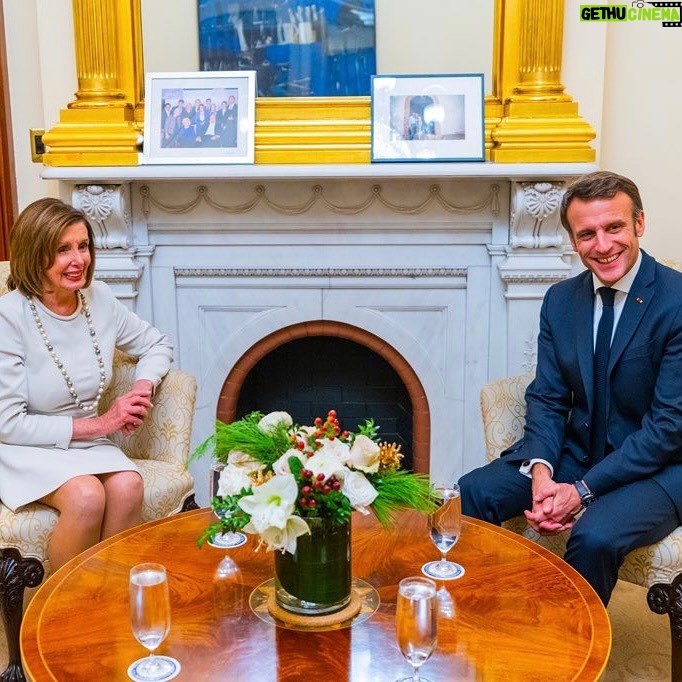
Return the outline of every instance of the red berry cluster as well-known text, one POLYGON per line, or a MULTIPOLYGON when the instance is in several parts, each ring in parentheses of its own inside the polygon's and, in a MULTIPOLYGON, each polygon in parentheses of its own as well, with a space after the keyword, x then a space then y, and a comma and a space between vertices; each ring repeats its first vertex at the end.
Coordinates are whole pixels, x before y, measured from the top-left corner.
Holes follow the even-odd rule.
POLYGON ((329 440, 334 440, 337 436, 342 440, 346 440, 350 435, 348 431, 341 431, 335 410, 329 410, 326 420, 323 422, 321 417, 317 417, 314 421, 314 423, 316 430, 313 435, 315 439, 320 439, 325 438, 329 440))
POLYGON ((289 438, 291 442, 293 447, 301 451, 303 451, 305 447, 305 441, 294 434, 290 434, 289 438))
POLYGON ((339 491, 341 488, 341 483, 333 474, 325 482, 325 475, 321 473, 315 476, 312 471, 303 468, 300 473, 302 483, 301 492, 302 496, 299 500, 301 507, 305 508, 314 509, 317 505, 315 494, 327 495, 333 491, 339 491))

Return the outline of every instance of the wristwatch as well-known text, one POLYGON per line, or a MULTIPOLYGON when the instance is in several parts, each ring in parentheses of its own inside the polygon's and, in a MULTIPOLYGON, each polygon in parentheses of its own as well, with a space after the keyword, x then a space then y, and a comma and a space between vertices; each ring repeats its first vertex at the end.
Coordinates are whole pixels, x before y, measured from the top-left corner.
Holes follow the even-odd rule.
POLYGON ((580 480, 573 483, 580 497, 581 508, 585 509, 597 500, 594 495, 587 486, 584 481, 580 480))

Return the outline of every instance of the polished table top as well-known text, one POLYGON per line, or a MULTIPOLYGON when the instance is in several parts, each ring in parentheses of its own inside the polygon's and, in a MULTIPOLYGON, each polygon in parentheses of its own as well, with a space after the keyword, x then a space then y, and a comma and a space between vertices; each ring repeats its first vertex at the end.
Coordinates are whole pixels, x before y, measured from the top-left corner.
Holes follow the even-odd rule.
MULTIPOLYGON (((411 669, 398 650, 395 637, 395 606, 398 582, 405 576, 419 574, 422 564, 439 556, 427 533, 426 516, 410 511, 399 516, 393 532, 384 532, 373 516, 353 515, 352 556, 353 574, 375 587, 382 603, 370 618, 349 628, 320 632, 303 632, 277 627, 258 618, 248 605, 252 590, 273 576, 273 555, 257 548, 254 537, 238 549, 197 548, 196 539, 212 519, 210 509, 185 513, 129 530, 84 552, 50 577, 30 602, 22 624, 21 645, 25 671, 33 680, 127 680, 127 666, 147 652, 133 637, 128 616, 128 576, 131 565, 146 561, 161 561, 168 571, 172 618, 170 633, 157 652, 177 658, 183 667, 177 680, 197 681, 254 680, 331 680, 392 681, 410 674, 411 669), (237 583, 223 581, 218 567, 227 554, 239 567, 237 583)), ((604 607, 586 581, 566 563, 540 547, 508 531, 465 517, 461 538, 448 557, 464 565, 467 573, 458 580, 438 583, 450 593, 440 614, 437 649, 421 670, 432 682, 455 680, 596 680, 607 662, 611 644, 610 624, 604 607)))

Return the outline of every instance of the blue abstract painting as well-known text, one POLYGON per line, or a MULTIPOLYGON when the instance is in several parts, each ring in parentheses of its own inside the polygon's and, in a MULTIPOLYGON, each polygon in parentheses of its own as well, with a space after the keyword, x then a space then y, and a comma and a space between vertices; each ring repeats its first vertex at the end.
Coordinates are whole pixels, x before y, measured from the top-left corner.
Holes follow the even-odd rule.
POLYGON ((371 77, 376 71, 374 0, 245 0, 236 3, 229 0, 198 0, 200 65, 201 71, 257 70, 257 93, 259 97, 282 96, 346 96, 371 95, 371 77))

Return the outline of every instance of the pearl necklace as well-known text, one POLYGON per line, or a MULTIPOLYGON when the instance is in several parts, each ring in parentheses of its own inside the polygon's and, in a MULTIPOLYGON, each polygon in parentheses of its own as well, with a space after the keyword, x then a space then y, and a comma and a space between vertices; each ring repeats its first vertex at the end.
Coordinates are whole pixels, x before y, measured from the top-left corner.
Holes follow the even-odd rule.
POLYGON ((87 303, 82 291, 78 291, 83 313, 85 317, 92 343, 98 363, 100 380, 96 398, 91 404, 87 405, 80 399, 74 388, 73 383, 62 362, 57 355, 46 333, 35 303, 29 295, 27 298, 32 314, 44 343, 53 360, 60 371, 76 406, 86 412, 96 412, 104 391, 106 379, 103 360, 87 303))

